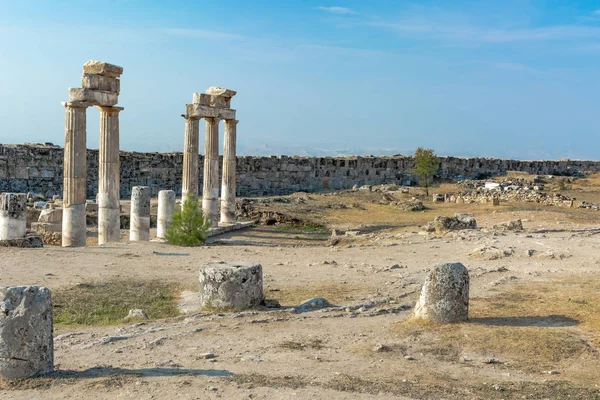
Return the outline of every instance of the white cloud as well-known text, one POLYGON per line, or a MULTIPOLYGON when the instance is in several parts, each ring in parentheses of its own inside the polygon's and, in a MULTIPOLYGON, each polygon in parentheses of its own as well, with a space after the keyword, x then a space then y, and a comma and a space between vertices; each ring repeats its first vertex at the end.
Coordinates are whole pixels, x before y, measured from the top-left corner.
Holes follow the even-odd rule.
POLYGON ((335 6, 328 7, 324 6, 320 6, 316 8, 318 9, 329 13, 341 15, 358 15, 358 13, 350 8, 335 6))

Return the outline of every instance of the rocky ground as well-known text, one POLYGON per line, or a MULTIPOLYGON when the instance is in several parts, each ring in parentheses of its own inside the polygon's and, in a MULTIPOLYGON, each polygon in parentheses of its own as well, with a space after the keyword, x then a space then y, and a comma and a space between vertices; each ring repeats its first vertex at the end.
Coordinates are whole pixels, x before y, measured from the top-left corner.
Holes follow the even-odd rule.
MULTIPOLYGON (((39 284, 56 290, 89 280, 108 281, 116 278, 175 282, 188 291, 197 290, 198 266, 216 260, 244 260, 262 263, 266 296, 283 306, 239 312, 198 312, 167 319, 106 326, 55 326, 55 360, 57 372, 48 377, 0 383, 0 399, 50 398, 55 399, 89 398, 274 399, 600 399, 600 212, 589 209, 574 209, 533 203, 469 204, 432 203, 418 193, 362 191, 327 194, 297 194, 280 198, 249 200, 239 212, 268 224, 213 238, 206 247, 178 248, 157 242, 95 246, 93 229, 86 248, 70 249, 48 246, 38 249, 0 248, 0 285, 39 284), (438 262, 459 261, 467 266, 471 279, 470 321, 445 326, 411 321, 410 312, 429 268, 438 262), (473 212, 478 228, 447 232, 426 232, 422 227, 439 215, 452 215, 456 212, 473 212), (315 296, 325 298, 331 306, 316 311, 296 312, 289 308, 315 296), (524 230, 506 230, 496 225, 520 219, 524 230), (425 211, 406 211, 405 203, 423 202, 425 211)), ((585 185, 585 201, 600 201, 596 186, 585 185)))

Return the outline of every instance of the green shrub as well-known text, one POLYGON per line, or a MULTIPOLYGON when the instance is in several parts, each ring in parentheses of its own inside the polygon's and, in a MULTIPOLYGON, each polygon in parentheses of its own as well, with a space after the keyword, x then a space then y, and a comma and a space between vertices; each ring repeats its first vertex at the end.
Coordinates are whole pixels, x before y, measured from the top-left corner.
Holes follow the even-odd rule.
POLYGON ((187 198, 182 201, 182 210, 173 214, 171 223, 165 235, 166 240, 171 244, 181 246, 198 246, 204 243, 207 239, 207 231, 210 227, 210 222, 205 219, 202 211, 198 205, 198 198, 189 193, 187 198))

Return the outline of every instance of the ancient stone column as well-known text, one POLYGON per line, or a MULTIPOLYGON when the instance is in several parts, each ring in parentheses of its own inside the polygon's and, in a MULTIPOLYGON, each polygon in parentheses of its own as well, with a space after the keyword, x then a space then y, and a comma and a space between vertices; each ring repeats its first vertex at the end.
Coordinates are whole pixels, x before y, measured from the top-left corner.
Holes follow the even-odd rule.
POLYGON ((99 174, 98 187, 98 244, 104 244, 108 242, 116 242, 120 241, 120 170, 119 147, 119 112, 124 109, 121 107, 108 107, 98 106, 100 113, 100 136, 98 174, 99 174))
POLYGON ((261 305, 264 299, 263 290, 262 265, 249 262, 211 262, 200 267, 199 275, 200 289, 200 301, 203 308, 223 308, 244 309, 261 305))
POLYGON ((47 288, 38 286, 14 286, 10 287, 0 287, 0 302, 1 306, 0 319, 0 379, 19 379, 52 372, 54 366, 53 347, 53 313, 50 292, 47 288))
POLYGON ((236 134, 237 120, 225 120, 224 148, 223 155, 222 179, 221 194, 221 217, 220 221, 223 223, 235 223, 236 177, 236 134))
POLYGON ((182 200, 186 198, 188 193, 198 196, 198 169, 199 147, 199 119, 197 118, 188 117, 186 120, 184 145, 183 160, 182 196, 182 200))
POLYGON ((205 219, 211 222, 212 227, 218 227, 218 217, 219 173, 218 134, 219 118, 210 118, 205 118, 206 124, 205 158, 204 163, 203 195, 202 206, 205 219))
POLYGON ((23 193, 2 193, 0 196, 0 240, 4 240, 20 238, 24 237, 26 233, 26 214, 27 208, 26 204, 27 196, 23 193))
POLYGON ((176 196, 174 190, 163 190, 159 192, 158 199, 158 205, 157 228, 157 238, 164 238, 167 230, 171 222, 172 215, 174 210, 176 196))
POLYGON ((130 219, 130 241, 149 241, 150 221, 150 188, 146 186, 136 186, 132 188, 130 219))
POLYGON ((81 247, 86 245, 86 208, 85 210, 87 169, 86 156, 86 115, 87 103, 68 102, 63 104, 66 109, 63 185, 62 247, 81 247))

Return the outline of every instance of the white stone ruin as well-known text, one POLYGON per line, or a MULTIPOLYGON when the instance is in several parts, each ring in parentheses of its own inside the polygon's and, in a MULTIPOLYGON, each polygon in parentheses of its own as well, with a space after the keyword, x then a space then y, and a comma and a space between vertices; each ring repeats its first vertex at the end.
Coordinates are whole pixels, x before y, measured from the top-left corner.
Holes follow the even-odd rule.
POLYGON ((54 364, 53 351, 53 316, 50 292, 47 288, 38 286, 16 286, 12 287, 0 287, 0 379, 19 379, 52 372, 54 364))
POLYGON ((150 210, 151 192, 149 186, 136 186, 132 188, 130 216, 130 241, 149 241, 150 223, 150 210))
POLYGON ((437 265, 431 270, 424 283, 420 297, 417 302, 414 309, 414 318, 428 320, 440 323, 450 323, 466 321, 468 317, 469 291, 469 275, 465 266, 458 262, 453 263, 442 263, 437 265))
POLYGON ((26 213, 27 209, 26 202, 26 194, 18 193, 2 193, 0 196, 0 240, 5 240, 21 238, 25 236, 26 232, 26 213))
POLYGON ((82 88, 69 88, 69 101, 62 103, 66 110, 64 159, 62 247, 81 247, 86 245, 86 180, 87 176, 86 149, 86 109, 92 105, 97 107, 100 112, 99 177, 98 186, 98 244, 120 241, 120 171, 119 148, 119 113, 124 108, 115 106, 118 102, 118 96, 120 92, 120 77, 123 71, 122 67, 103 62, 91 60, 83 65, 82 88))
POLYGON ((204 117, 206 124, 206 132, 202 206, 205 218, 210 221, 213 228, 217 228, 219 221, 219 206, 218 202, 219 194, 219 156, 218 133, 219 121, 223 118, 225 127, 223 165, 223 172, 221 192, 221 210, 220 223, 231 223, 235 221, 236 171, 236 130, 237 124, 236 111, 230 108, 231 98, 236 95, 236 91, 217 87, 211 87, 204 93, 194 93, 192 104, 186 104, 186 114, 182 115, 186 121, 183 164, 182 195, 183 200, 189 193, 198 196, 198 165, 199 143, 199 120, 204 117))
POLYGON ((256 264, 248 262, 213 262, 201 266, 199 275, 200 289, 200 305, 205 308, 244 309, 261 305, 264 301, 263 288, 262 268, 261 264, 256 264))
POLYGON ((167 230, 171 222, 172 216, 174 210, 176 195, 173 190, 160 190, 158 197, 157 229, 157 238, 164 239, 167 230))

